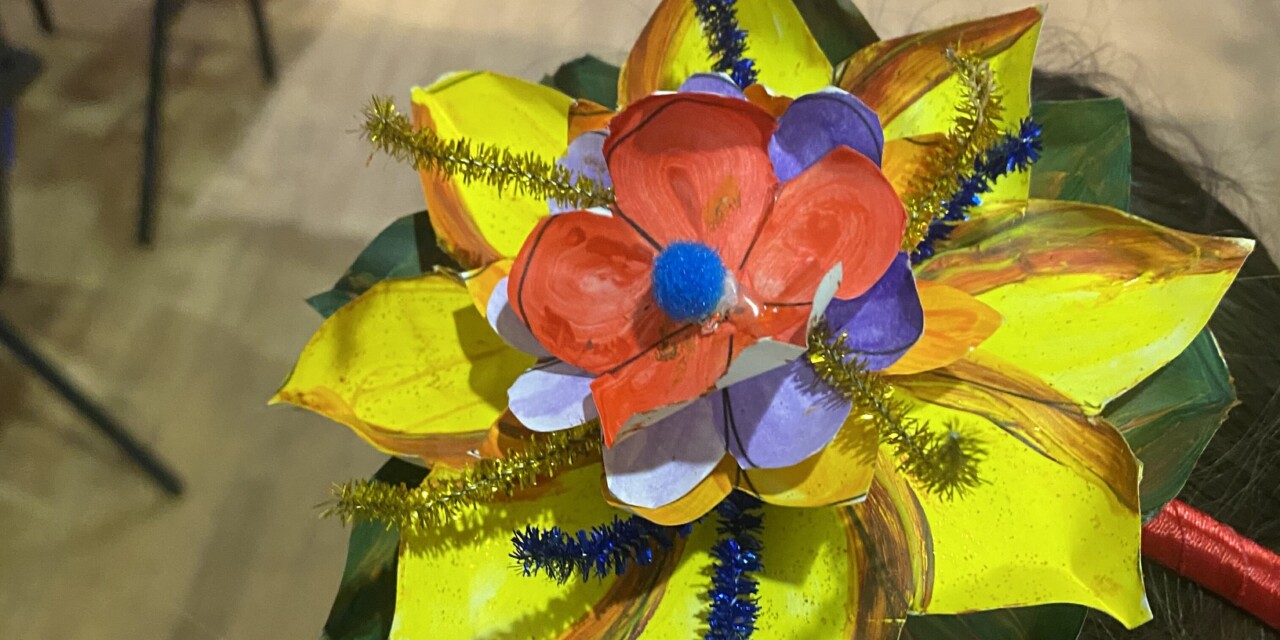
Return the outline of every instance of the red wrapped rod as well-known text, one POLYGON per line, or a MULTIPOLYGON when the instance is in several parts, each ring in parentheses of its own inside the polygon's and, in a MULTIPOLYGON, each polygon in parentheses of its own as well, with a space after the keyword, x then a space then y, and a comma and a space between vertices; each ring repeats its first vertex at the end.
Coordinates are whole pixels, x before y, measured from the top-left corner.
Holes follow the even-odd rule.
POLYGON ((1159 515, 1143 527, 1142 550, 1145 555, 1237 605, 1273 628, 1280 630, 1280 557, 1205 513, 1175 499, 1165 506, 1159 515))

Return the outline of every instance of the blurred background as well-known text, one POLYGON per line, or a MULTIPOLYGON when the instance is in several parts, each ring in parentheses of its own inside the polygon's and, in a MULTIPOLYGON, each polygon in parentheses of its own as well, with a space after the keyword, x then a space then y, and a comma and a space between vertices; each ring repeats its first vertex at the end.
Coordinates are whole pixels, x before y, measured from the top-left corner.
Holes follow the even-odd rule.
MULTIPOLYGON (((330 286, 364 245, 391 220, 424 206, 415 173, 379 158, 367 164, 368 148, 352 131, 370 94, 392 94, 407 104, 408 89, 452 69, 487 68, 535 80, 585 52, 620 64, 657 0, 262 0, 277 73, 275 84, 265 82, 250 0, 163 1, 170 3, 159 136, 153 244, 143 249, 135 243, 148 97, 149 53, 156 0, 45 0, 54 31, 44 32, 32 2, 7 0, 0 5, 4 41, 38 54, 44 70, 15 103, 16 162, 9 173, 11 266, 0 287, 0 316, 184 478, 187 493, 172 501, 26 367, 0 351, 0 639, 314 638, 324 621, 342 569, 347 531, 316 516, 331 482, 370 474, 383 458, 346 429, 302 412, 264 405, 321 319, 302 300, 330 286)), ((1127 99, 1173 146, 1233 179, 1221 194, 1275 253, 1280 250, 1280 89, 1274 65, 1280 57, 1280 3, 1270 0, 1057 0, 1050 5, 1038 63, 1049 69, 1097 72, 1104 89, 1127 99)), ((1023 6, 1028 0, 861 0, 858 5, 883 38, 1023 6)))

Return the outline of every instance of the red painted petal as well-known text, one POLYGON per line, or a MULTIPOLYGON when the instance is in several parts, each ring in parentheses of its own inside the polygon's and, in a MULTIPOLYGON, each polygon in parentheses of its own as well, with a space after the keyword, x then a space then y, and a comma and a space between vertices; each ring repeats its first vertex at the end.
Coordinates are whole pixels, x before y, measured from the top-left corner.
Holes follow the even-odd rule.
POLYGON ((650 291, 650 274, 655 251, 624 221, 583 211, 562 214, 543 219, 533 231, 513 264, 507 289, 512 307, 547 351, 565 361, 595 374, 614 368, 658 342, 668 321, 653 301, 650 291))
POLYGON ((606 446, 610 446, 632 417, 671 405, 692 400, 707 392, 726 371, 731 360, 730 349, 734 356, 756 340, 748 336, 737 334, 727 325, 710 335, 703 335, 695 324, 686 328, 617 370, 600 376, 590 385, 600 418, 606 446))
POLYGON ((836 295, 843 299, 853 298, 867 291, 884 273, 900 249, 906 222, 906 214, 898 195, 873 161, 847 147, 838 147, 781 188, 776 203, 759 230, 759 239, 748 255, 742 271, 743 278, 759 301, 768 304, 800 304, 810 302, 820 280, 837 263, 841 263, 843 278, 836 295))
POLYGON ((766 148, 777 123, 767 112, 744 100, 708 94, 689 93, 650 96, 635 103, 613 119, 604 152, 615 189, 618 212, 661 247, 675 241, 701 241, 715 249, 729 268, 737 266, 771 201, 776 180, 766 148))

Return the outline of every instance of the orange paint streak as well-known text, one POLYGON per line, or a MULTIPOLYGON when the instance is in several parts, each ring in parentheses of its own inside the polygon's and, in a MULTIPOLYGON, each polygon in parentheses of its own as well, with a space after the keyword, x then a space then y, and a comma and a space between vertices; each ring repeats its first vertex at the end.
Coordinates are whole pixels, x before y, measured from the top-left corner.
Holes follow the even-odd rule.
POLYGON ((984 58, 990 58, 1007 49, 1043 18, 1040 9, 1034 7, 1011 13, 878 42, 860 50, 849 59, 836 84, 860 98, 880 115, 882 122, 889 123, 908 107, 950 76, 954 70, 943 54, 950 47, 963 46, 964 52, 984 58))

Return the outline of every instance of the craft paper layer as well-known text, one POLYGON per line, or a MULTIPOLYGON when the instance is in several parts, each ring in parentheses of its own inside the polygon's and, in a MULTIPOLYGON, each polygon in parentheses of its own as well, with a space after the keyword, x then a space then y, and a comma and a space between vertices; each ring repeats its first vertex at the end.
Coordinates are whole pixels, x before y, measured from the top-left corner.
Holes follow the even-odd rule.
POLYGON ((1109 208, 1082 204, 1034 200, 1025 204, 989 207, 980 218, 959 228, 934 259, 917 268, 917 277, 962 289, 995 309, 1005 319, 1001 327, 979 349, 1018 364, 1093 413, 1176 357, 1202 329, 1253 246, 1252 240, 1192 235, 1165 228, 1109 208))
MULTIPOLYGON (((796 97, 831 84, 832 66, 808 31, 803 19, 790 0, 741 0, 735 3, 739 25, 749 33, 745 56, 754 59, 759 73, 759 82, 779 94, 796 97)), ((707 42, 695 13, 694 3, 687 0, 662 0, 634 45, 619 77, 618 101, 623 106, 660 90, 674 91, 692 74, 712 70, 707 42)))
POLYGON ((490 425, 506 407, 507 388, 534 359, 503 344, 474 306, 466 288, 444 275, 428 275, 410 279, 382 281, 328 318, 304 348, 295 367, 272 402, 285 402, 309 409, 348 426, 382 451, 434 459, 465 457, 483 439, 490 425))
MULTIPOLYGON (((568 142, 568 114, 572 100, 554 89, 492 72, 467 71, 448 74, 430 86, 412 90, 414 126, 430 128, 443 140, 464 139, 501 148, 516 154, 530 153, 550 161, 564 153, 568 142)), ((508 191, 500 194, 491 186, 479 181, 467 183, 458 178, 445 178, 423 171, 421 177, 430 215, 440 241, 465 268, 477 268, 503 257, 514 257, 537 220, 549 213, 547 201, 508 191)))

